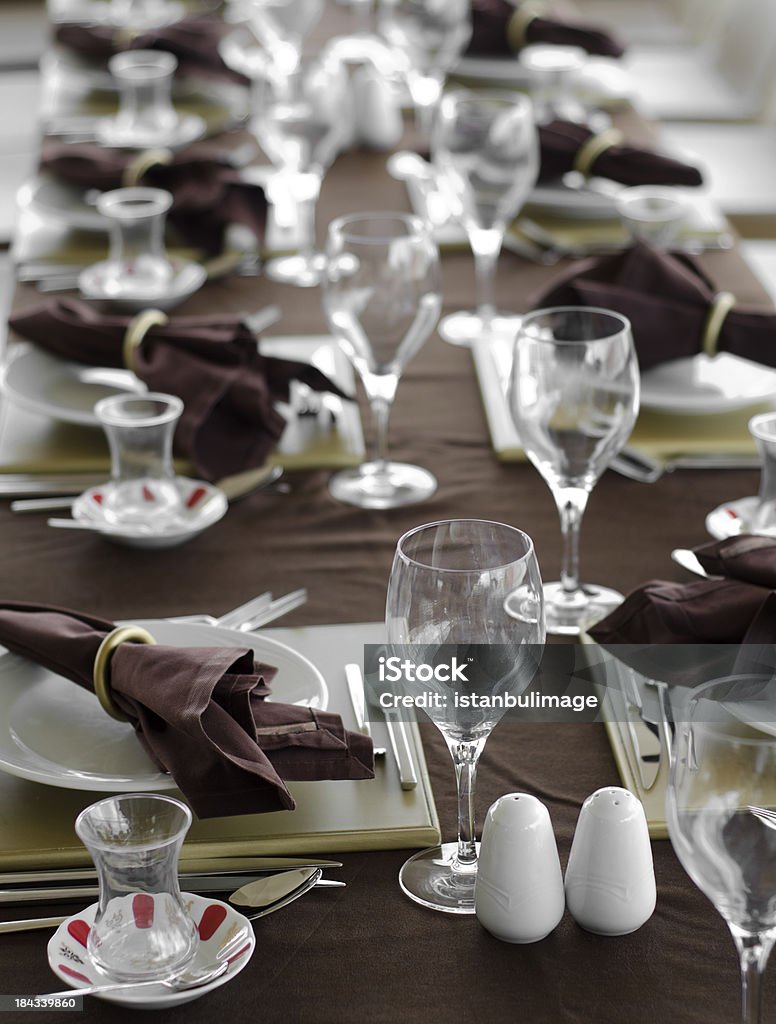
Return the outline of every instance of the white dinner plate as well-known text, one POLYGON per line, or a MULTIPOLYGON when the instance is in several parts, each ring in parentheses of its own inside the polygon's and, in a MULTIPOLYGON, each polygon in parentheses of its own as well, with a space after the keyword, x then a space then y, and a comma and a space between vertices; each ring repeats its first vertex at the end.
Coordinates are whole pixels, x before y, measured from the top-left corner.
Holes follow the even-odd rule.
MULTIPOLYGON (((114 720, 106 714, 93 694, 25 658, 6 652, 0 655, 0 683, 4 700, 0 703, 0 770, 25 779, 62 788, 104 792, 156 791, 176 788, 173 778, 158 771, 140 744, 131 725, 114 720)), ((279 669, 272 685, 272 700, 326 709, 329 694, 323 676, 310 661, 287 646, 270 638, 211 626, 155 620, 135 620, 161 644, 179 647, 239 647, 252 649, 258 659, 279 669)))
MULTIPOLYGON (((603 106, 622 103, 628 100, 633 94, 633 84, 629 74, 615 58, 589 57, 578 79, 578 91, 588 102, 593 101, 603 106)), ((466 56, 461 58, 453 70, 453 74, 467 79, 527 88, 530 83, 529 75, 517 57, 488 57, 466 56)))
POLYGON ((93 411, 95 403, 102 398, 130 391, 141 393, 147 390, 144 384, 128 370, 96 368, 58 358, 31 344, 22 344, 14 348, 8 363, 0 372, 0 391, 13 402, 25 408, 60 421, 88 426, 99 426, 93 411))
POLYGON ((641 374, 641 407, 657 411, 698 415, 713 414, 731 411, 776 398, 776 371, 754 362, 724 352, 712 357, 702 354, 665 363, 641 374))

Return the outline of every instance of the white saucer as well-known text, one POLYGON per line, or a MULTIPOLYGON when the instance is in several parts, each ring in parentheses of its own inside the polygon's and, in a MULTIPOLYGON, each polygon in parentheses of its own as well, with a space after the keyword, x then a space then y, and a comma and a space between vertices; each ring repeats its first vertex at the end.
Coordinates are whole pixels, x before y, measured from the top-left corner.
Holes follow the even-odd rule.
POLYGON ((113 264, 107 260, 96 263, 83 270, 78 277, 78 287, 83 297, 129 312, 139 312, 150 307, 167 312, 176 307, 201 288, 207 278, 207 272, 202 265, 190 260, 172 259, 173 277, 163 290, 154 294, 134 295, 116 292, 113 264))
POLYGON ((705 415, 732 411, 763 402, 773 400, 776 395, 776 370, 727 352, 722 352, 712 357, 701 354, 668 362, 644 372, 641 377, 641 407, 658 411, 691 415, 705 415))
POLYGON ((112 117, 101 119, 96 130, 97 141, 104 147, 142 150, 156 148, 162 146, 168 149, 176 149, 181 148, 201 138, 207 130, 207 124, 204 118, 196 114, 183 114, 178 116, 177 123, 162 135, 158 136, 147 135, 141 136, 122 130, 118 118, 112 117))
POLYGON ((706 516, 705 524, 708 532, 714 539, 721 540, 749 531, 749 523, 758 503, 758 499, 755 495, 723 503, 706 516))
MULTIPOLYGON (((255 949, 256 941, 252 926, 247 919, 225 903, 208 897, 183 892, 183 900, 192 918, 197 922, 200 935, 199 947, 188 968, 204 968, 218 963, 218 951, 240 931, 245 931, 245 943, 230 957, 227 971, 206 985, 186 991, 175 992, 159 984, 122 992, 107 993, 97 997, 107 1002, 139 1009, 167 1008, 190 1002, 230 981, 247 965, 255 949)), ((96 968, 86 947, 89 929, 95 918, 98 904, 94 903, 61 924, 47 945, 48 962, 58 979, 77 991, 92 984, 110 984, 110 979, 96 968)))
MULTIPOLYGON (((53 23, 76 23, 90 25, 112 25, 118 28, 126 27, 123 19, 117 16, 110 3, 104 0, 54 0, 49 0, 48 14, 53 23)), ((145 31, 162 27, 178 22, 186 15, 185 5, 179 0, 160 0, 156 6, 156 10, 141 23, 132 23, 132 29, 145 31)))
POLYGON ((72 518, 78 522, 91 526, 105 537, 119 544, 136 548, 159 549, 177 546, 191 539, 223 518, 228 508, 226 496, 220 489, 207 482, 176 476, 176 484, 181 495, 182 511, 175 519, 166 523, 161 529, 151 526, 121 527, 106 520, 103 508, 106 493, 114 486, 110 481, 88 490, 75 499, 72 508, 72 518))

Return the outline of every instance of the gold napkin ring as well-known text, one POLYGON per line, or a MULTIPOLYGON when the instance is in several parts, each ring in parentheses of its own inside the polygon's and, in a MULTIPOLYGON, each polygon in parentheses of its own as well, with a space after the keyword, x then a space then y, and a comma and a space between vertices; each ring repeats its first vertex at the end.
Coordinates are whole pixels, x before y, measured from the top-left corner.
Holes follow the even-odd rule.
POLYGON ((544 9, 543 5, 527 3, 522 3, 520 7, 512 14, 507 24, 506 35, 508 44, 513 51, 519 51, 526 43, 526 33, 531 23, 542 15, 544 9))
POLYGON ((93 669, 93 683, 95 693, 102 707, 108 715, 117 720, 124 722, 128 720, 114 702, 112 696, 110 688, 110 662, 115 651, 123 642, 131 642, 155 645, 156 641, 150 633, 141 627, 133 625, 129 625, 116 628, 105 636, 96 654, 93 669))
POLYGON ((727 317, 736 304, 736 297, 731 292, 720 292, 715 296, 705 324, 702 339, 702 352, 713 358, 717 353, 717 347, 720 333, 727 317))
POLYGON ((142 311, 130 320, 125 332, 122 348, 122 360, 126 369, 134 372, 134 355, 136 350, 141 344, 149 330, 155 326, 164 326, 169 322, 169 318, 159 309, 148 309, 142 311))
POLYGON ((573 169, 580 173, 585 177, 589 177, 596 161, 602 154, 612 147, 620 145, 624 140, 623 134, 618 129, 610 129, 593 136, 584 143, 576 153, 573 164, 573 169))
POLYGON ((145 173, 153 167, 159 165, 166 166, 172 163, 174 155, 171 150, 164 148, 159 148, 141 151, 123 170, 121 181, 123 187, 132 187, 137 185, 145 173))

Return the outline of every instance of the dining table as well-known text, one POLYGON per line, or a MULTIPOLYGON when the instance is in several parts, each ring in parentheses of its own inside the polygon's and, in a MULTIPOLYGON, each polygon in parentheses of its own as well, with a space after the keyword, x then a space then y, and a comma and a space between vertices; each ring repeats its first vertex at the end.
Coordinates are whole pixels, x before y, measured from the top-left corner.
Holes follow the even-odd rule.
MULTIPOLYGON (((407 849, 326 851, 343 865, 329 874, 347 883, 345 888, 319 889, 256 924, 257 953, 237 980, 183 1007, 143 1012, 87 998, 84 1010, 95 1023, 130 1021, 147 1012, 160 1022, 210 1023, 215 1018, 283 1024, 359 1024, 396 1021, 561 1024, 727 1024, 737 1018, 740 997, 737 960, 726 924, 682 868, 668 839, 652 841, 657 890, 657 908, 647 923, 629 936, 605 937, 586 932, 566 913, 558 927, 541 942, 523 945, 500 942, 474 917, 432 912, 404 897, 397 880, 407 849)), ((386 589, 397 539, 419 524, 466 516, 518 526, 533 539, 544 579, 556 578, 561 555, 558 518, 549 489, 528 461, 500 461, 494 454, 470 351, 432 336, 408 367, 401 380, 390 421, 390 450, 397 459, 430 468, 439 481, 436 493, 420 505, 373 511, 336 502, 327 489, 330 469, 288 471, 282 483, 235 500, 224 519, 184 546, 162 550, 136 550, 111 544, 94 533, 50 529, 44 515, 17 515, 0 500, 0 600, 61 606, 116 620, 153 619, 204 611, 216 616, 264 590, 282 593, 306 587, 309 600, 281 621, 290 627, 379 622, 384 619, 386 589)), ((648 485, 607 470, 592 493, 582 535, 582 576, 627 592, 650 578, 687 581, 690 576, 670 560, 672 548, 691 548, 707 539, 704 516, 721 502, 757 492, 758 471, 737 469, 677 469, 648 485)), ((594 790, 621 783, 606 731, 600 722, 524 722, 508 716, 495 728, 484 748, 478 772, 476 815, 480 825, 489 806, 505 793, 530 793, 548 806, 564 868, 582 803, 594 790)), ((228 276, 208 284, 181 306, 180 314, 245 311, 276 303, 283 314, 273 336, 328 335, 319 289, 277 284, 261 276, 228 276)), ((386 153, 362 148, 342 153, 326 175, 316 217, 320 241, 331 218, 354 211, 409 210, 406 188, 386 172, 386 153)), ((0 935, 0 994, 28 995, 58 988, 46 962, 46 930, 0 935)), ((498 262, 496 289, 499 307, 520 313, 572 262, 545 267, 506 249, 498 262)), ((456 799, 453 767, 441 733, 425 720, 419 728, 444 841, 456 837, 456 799)), ((742 302, 769 308, 768 298, 735 246, 697 257, 712 281, 742 302)), ((443 314, 474 303, 472 255, 461 246, 442 252, 443 314)), ((615 123, 647 139, 652 128, 628 108, 614 113, 615 123)), ((33 285, 18 283, 11 304, 16 312, 41 301, 33 285)), ((776 970, 766 975, 765 1021, 776 1021, 776 970)), ((4 908, 4 920, 30 916, 29 908, 4 908)), ((368 438, 371 434, 366 402, 357 394, 368 438)), ((38 1020, 58 1020, 61 1011, 42 1010, 38 1020)), ((37 905, 36 917, 57 913, 57 907, 37 905)), ((409 122, 401 146, 417 142, 409 122)), ((3 820, 0 829, 12 833, 14 820, 3 820)))

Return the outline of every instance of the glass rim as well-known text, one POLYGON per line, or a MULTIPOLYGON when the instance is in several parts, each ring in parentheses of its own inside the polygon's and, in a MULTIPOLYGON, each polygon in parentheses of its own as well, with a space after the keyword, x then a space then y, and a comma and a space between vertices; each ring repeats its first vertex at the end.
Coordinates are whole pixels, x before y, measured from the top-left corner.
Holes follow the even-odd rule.
POLYGON ((170 192, 163 189, 140 186, 114 189, 101 193, 96 200, 96 208, 101 215, 124 220, 153 216, 166 212, 171 208, 173 198, 170 192), (143 210, 141 206, 148 207, 143 210))
POLYGON ((503 102, 506 106, 522 107, 529 111, 533 111, 533 101, 528 94, 512 92, 505 89, 494 89, 474 90, 459 86, 445 91, 440 100, 440 108, 449 101, 457 101, 461 100, 490 102, 495 101, 503 102))
POLYGON ((620 324, 619 328, 601 337, 593 338, 573 338, 563 339, 532 337, 525 339, 539 343, 560 346, 599 343, 610 341, 626 332, 630 335, 632 328, 631 321, 623 315, 615 311, 603 307, 570 305, 536 309, 522 315, 515 339, 515 345, 525 338, 524 330, 526 323, 534 320, 538 321, 540 317, 547 317, 562 313, 594 314, 608 318, 620 324))
POLYGON ((366 211, 345 214, 333 219, 329 224, 327 233, 331 235, 337 234, 350 242, 379 245, 406 237, 416 236, 430 239, 431 235, 425 224, 417 215, 400 211, 366 211), (353 223, 366 220, 403 223, 408 229, 407 235, 367 235, 348 230, 348 226, 353 223))
MULTIPOLYGON (((704 699, 709 700, 704 691, 710 690, 723 684, 746 680, 768 682, 776 682, 774 676, 761 673, 743 673, 710 680, 692 689, 687 704, 688 714, 682 724, 688 729, 700 729, 709 734, 725 738, 727 734, 718 722, 707 721, 702 718, 694 720, 692 716, 694 710, 704 699)), ((763 732, 759 737, 729 736, 731 743, 747 747, 772 747, 776 750, 776 734, 763 732)), ((735 702, 735 697, 711 701, 723 705, 731 701, 735 702)), ((757 728, 757 723, 739 719, 740 722, 753 728, 757 728)), ((728 712, 732 717, 737 718, 733 712, 728 712)))
POLYGON ((162 841, 149 841, 145 843, 127 844, 125 848, 136 852, 148 848, 163 848, 178 842, 191 826, 193 819, 191 809, 179 799, 162 794, 139 792, 108 796, 87 806, 77 816, 74 826, 75 832, 85 845, 89 845, 104 851, 111 851, 117 848, 116 844, 88 834, 88 844, 84 834, 88 827, 86 819, 102 806, 123 801, 146 799, 153 802, 171 805, 183 813, 183 820, 180 827, 176 829, 175 833, 162 841))
POLYGON ((159 426, 177 420, 183 412, 184 403, 178 396, 157 392, 150 392, 143 394, 132 392, 109 396, 98 401, 94 407, 95 415, 101 423, 109 426, 134 427, 159 426), (131 402, 158 402, 167 406, 167 408, 155 414, 151 414, 129 420, 127 416, 115 411, 114 406, 131 402))
POLYGON ((108 62, 108 68, 112 74, 141 69, 155 71, 160 75, 166 76, 173 73, 178 67, 178 60, 175 55, 165 50, 143 49, 127 50, 113 55, 108 62))
POLYGON ((776 441, 776 429, 772 434, 758 433, 761 429, 763 424, 767 421, 776 425, 776 411, 766 412, 757 414, 749 419, 747 426, 749 431, 754 435, 756 439, 768 442, 776 441))
POLYGON ((402 534, 397 541, 395 554, 407 564, 412 564, 424 568, 452 574, 467 575, 475 574, 480 575, 483 571, 491 572, 506 568, 511 565, 526 561, 533 553, 535 557, 535 546, 532 538, 520 528, 493 520, 470 518, 459 518, 457 519, 437 520, 414 527, 402 534), (404 543, 414 536, 441 526, 448 526, 454 523, 464 523, 498 527, 522 538, 526 544, 526 549, 522 555, 505 562, 485 567, 471 568, 446 568, 436 567, 426 562, 412 557, 403 550, 404 543))

